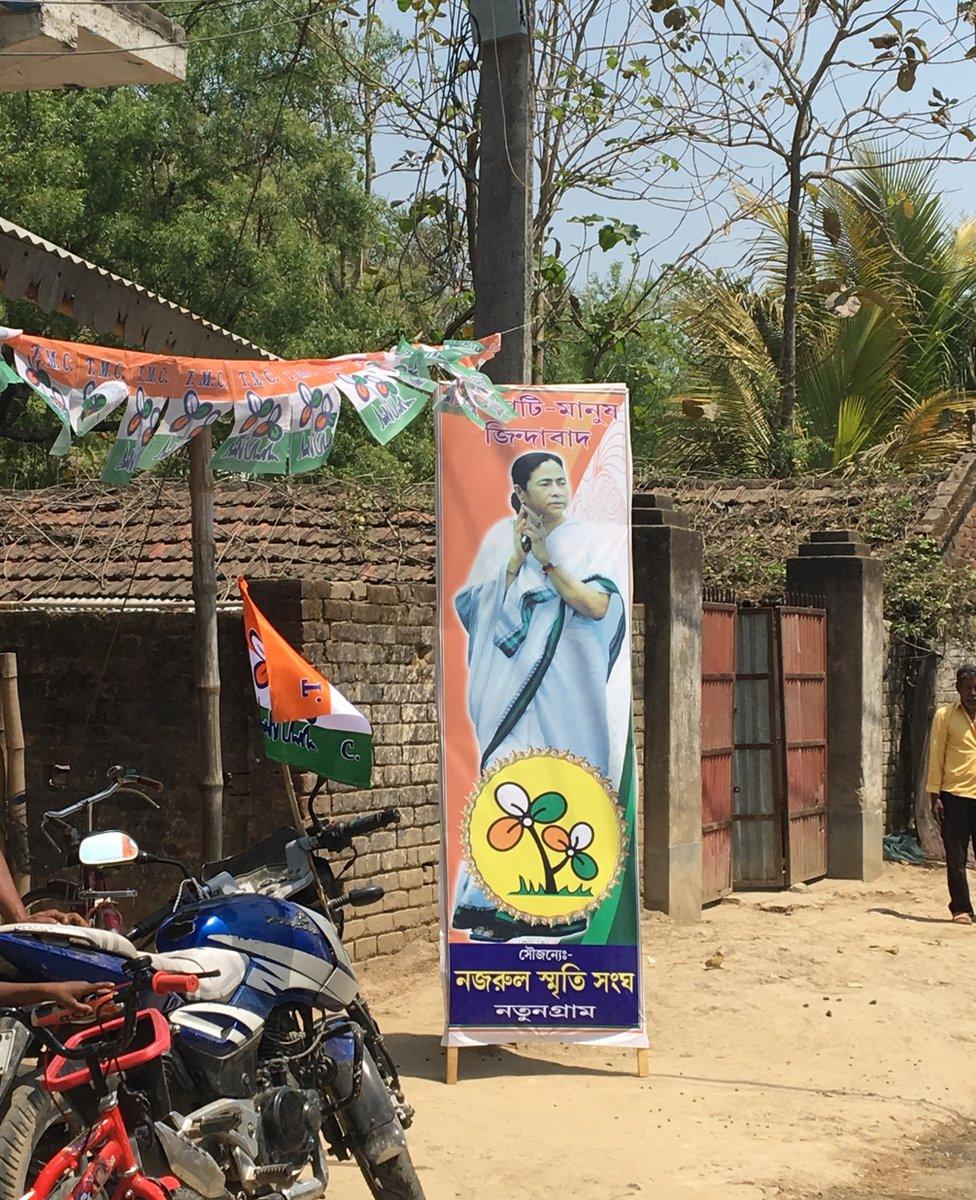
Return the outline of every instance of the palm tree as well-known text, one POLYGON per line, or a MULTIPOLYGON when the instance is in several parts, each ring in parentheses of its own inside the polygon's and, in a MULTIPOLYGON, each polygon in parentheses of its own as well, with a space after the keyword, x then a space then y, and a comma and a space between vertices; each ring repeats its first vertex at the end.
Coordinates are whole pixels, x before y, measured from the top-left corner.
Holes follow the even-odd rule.
POLYGON ((891 460, 904 466, 923 466, 955 454, 971 437, 964 414, 974 406, 973 349, 976 344, 976 220, 952 230, 933 187, 932 168, 890 166, 867 152, 844 182, 833 181, 815 198, 820 230, 802 236, 797 327, 797 400, 786 455, 775 429, 781 383, 779 373, 786 243, 786 213, 782 205, 754 205, 763 229, 753 256, 753 279, 734 279, 720 273, 686 282, 675 301, 675 312, 690 342, 690 385, 676 398, 688 418, 675 443, 676 456, 684 465, 769 475, 787 461, 796 469, 831 468, 870 458, 891 460))

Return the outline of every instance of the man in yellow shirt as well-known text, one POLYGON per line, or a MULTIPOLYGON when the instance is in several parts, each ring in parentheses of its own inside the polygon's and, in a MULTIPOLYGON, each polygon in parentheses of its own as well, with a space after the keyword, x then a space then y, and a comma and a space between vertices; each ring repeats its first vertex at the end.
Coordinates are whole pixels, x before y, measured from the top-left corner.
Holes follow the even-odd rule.
POLYGON ((940 822, 945 850, 952 921, 972 925, 974 918, 967 876, 967 861, 970 842, 976 846, 976 665, 967 662, 958 669, 956 679, 959 701, 938 708, 934 716, 930 735, 927 786, 934 816, 940 822))

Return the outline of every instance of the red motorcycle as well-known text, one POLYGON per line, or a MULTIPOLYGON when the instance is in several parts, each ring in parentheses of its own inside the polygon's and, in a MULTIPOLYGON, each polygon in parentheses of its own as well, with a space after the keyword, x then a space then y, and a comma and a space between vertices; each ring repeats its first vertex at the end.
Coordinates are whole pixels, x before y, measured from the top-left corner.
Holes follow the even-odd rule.
POLYGON ((81 1123, 84 1131, 43 1165, 23 1200, 134 1200, 189 1200, 224 1195, 222 1173, 210 1159, 155 1118, 156 1113, 169 1108, 162 1059, 170 1047, 170 1026, 161 1009, 139 1006, 147 990, 157 995, 196 992, 200 976, 154 971, 146 958, 127 965, 133 981, 119 986, 95 1002, 93 1022, 61 1040, 63 1028, 77 1019, 46 1004, 32 1010, 2 1009, 0 1013, 30 1025, 50 1056, 43 1069, 43 1087, 81 1123))

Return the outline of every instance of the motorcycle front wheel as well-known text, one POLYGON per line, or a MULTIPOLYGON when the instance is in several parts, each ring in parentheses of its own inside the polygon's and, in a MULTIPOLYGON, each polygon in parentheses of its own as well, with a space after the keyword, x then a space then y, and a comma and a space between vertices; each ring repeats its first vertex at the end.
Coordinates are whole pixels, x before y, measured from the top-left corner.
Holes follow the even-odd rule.
POLYGON ((354 1154, 373 1197, 377 1200, 427 1200, 414 1167, 408 1149, 403 1149, 394 1157, 380 1164, 371 1165, 353 1143, 354 1154))

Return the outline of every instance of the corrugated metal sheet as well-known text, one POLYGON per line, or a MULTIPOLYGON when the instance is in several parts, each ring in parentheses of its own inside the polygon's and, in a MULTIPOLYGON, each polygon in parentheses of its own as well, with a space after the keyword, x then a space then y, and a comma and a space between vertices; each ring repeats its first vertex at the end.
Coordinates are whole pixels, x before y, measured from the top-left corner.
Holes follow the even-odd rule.
POLYGON ((770 625, 771 617, 769 611, 764 609, 740 609, 738 616, 736 642, 736 668, 738 674, 767 674, 769 670, 770 646, 770 625))
POLYGON ((733 860, 736 886, 767 886, 771 882, 778 882, 781 877, 782 863, 781 835, 773 820, 765 821, 736 821, 734 825, 733 842, 733 860))
POLYGON ((136 283, 88 261, 11 222, 0 218, 0 289, 10 299, 28 298, 44 311, 64 313, 82 325, 121 339, 127 348, 153 352, 221 358, 274 360, 277 356, 136 283))
POLYGON ((770 744, 770 728, 769 679, 765 678, 752 679, 738 677, 735 687, 735 744, 770 744))
POLYGON ((734 879, 738 886, 775 886, 782 881, 782 839, 776 793, 775 758, 770 689, 773 683, 770 674, 773 659, 772 614, 769 609, 743 608, 738 614, 735 710, 734 879))

